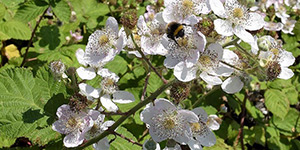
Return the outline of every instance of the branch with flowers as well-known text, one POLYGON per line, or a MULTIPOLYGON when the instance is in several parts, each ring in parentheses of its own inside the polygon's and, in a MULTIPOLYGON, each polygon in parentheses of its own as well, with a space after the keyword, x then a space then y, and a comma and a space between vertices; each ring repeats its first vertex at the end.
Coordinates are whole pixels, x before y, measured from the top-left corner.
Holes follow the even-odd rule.
POLYGON ((300 24, 299 19, 300 1, 284 0, 249 1, 229 0, 165 0, 137 1, 104 0, 100 1, 90 0, 83 1, 69 0, 53 1, 33 1, 17 2, 16 8, 7 6, 14 2, 0 2, 0 7, 8 11, 0 15, 0 40, 2 40, 2 66, 0 70, 0 136, 4 143, 0 144, 0 148, 24 147, 54 149, 90 149, 103 150, 114 149, 173 150, 189 149, 194 150, 211 149, 285 149, 299 149, 300 113, 299 92, 300 24))

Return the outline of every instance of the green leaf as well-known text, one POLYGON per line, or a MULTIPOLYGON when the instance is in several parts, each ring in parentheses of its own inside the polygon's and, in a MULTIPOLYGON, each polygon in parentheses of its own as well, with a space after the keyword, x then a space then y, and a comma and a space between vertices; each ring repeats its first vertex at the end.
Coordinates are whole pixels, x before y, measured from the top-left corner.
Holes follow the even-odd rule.
POLYGON ((297 104, 299 100, 298 97, 298 92, 294 86, 293 86, 286 88, 282 89, 282 92, 285 93, 285 94, 287 97, 291 105, 293 105, 297 104))
MULTIPOLYGON (((117 138, 111 143, 110 148, 112 150, 132 150, 136 149, 137 150, 142 148, 136 145, 134 145, 126 140, 117 136, 117 138)), ((118 127, 117 131, 116 132, 121 134, 130 139, 134 141, 138 141, 137 140, 131 133, 127 131, 127 129, 122 127, 118 127)), ((110 136, 112 137, 110 139, 114 138, 114 136, 110 136)))
POLYGON ((225 149, 228 150, 233 150, 233 146, 232 148, 231 146, 226 144, 224 140, 220 138, 217 138, 216 144, 211 147, 204 147, 203 150, 222 150, 220 149, 225 150, 225 149))
POLYGON ((36 144, 43 145, 54 139, 60 138, 60 134, 51 129, 51 125, 55 120, 56 116, 55 112, 60 105, 67 102, 63 93, 66 93, 66 89, 63 83, 56 81, 48 69, 43 68, 38 71, 35 78, 29 69, 17 68, 15 69, 11 69, 1 70, 0 75, 0 124, 0 133, 3 133, 3 139, 15 139, 22 136, 27 137, 36 144))
POLYGON ((272 89, 268 89, 265 93, 264 95, 265 99, 265 104, 268 110, 272 112, 275 115, 281 118, 282 120, 285 117, 289 110, 289 103, 288 99, 284 93, 283 93, 279 90, 272 89))
POLYGON ((27 25, 19 21, 13 20, 9 21, 0 23, 0 31, 1 39, 8 39, 8 37, 15 39, 24 40, 29 40, 31 36, 31 31, 27 25))
POLYGON ((300 112, 293 108, 292 107, 286 116, 283 120, 280 118, 275 116, 271 119, 273 120, 272 122, 275 127, 281 129, 280 131, 284 134, 290 136, 296 133, 296 131, 300 132, 300 114, 300 112))
POLYGON ((71 15, 71 11, 70 7, 67 2, 68 1, 62 0, 51 0, 51 3, 50 3, 52 7, 54 13, 61 21, 65 22, 69 22, 71 15))
POLYGON ((38 35, 39 36, 41 37, 41 41, 40 39, 36 44, 35 42, 36 46, 36 47, 40 47, 47 50, 53 50, 57 48, 62 46, 62 45, 65 40, 62 35, 58 27, 53 25, 54 26, 45 26, 41 27, 39 32, 38 35), (38 46, 37 44, 38 42, 38 46))
POLYGON ((116 56, 115 56, 114 60, 109 62, 109 63, 104 66, 109 69, 111 71, 115 73, 120 76, 120 75, 124 74, 127 70, 127 61, 122 57, 118 55, 116 56))
POLYGON ((14 17, 15 19, 23 22, 26 23, 36 18, 40 15, 48 8, 48 4, 45 2, 41 1, 37 3, 32 2, 28 3, 26 3, 20 6, 14 17))

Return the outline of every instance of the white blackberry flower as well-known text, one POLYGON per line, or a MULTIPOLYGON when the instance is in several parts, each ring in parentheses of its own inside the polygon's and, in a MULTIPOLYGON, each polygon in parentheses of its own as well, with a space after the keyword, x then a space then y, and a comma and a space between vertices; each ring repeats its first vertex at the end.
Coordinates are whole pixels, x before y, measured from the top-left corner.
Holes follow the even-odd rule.
POLYGON ((223 3, 219 0, 210 0, 210 5, 214 13, 218 16, 222 18, 225 18, 225 20, 219 19, 214 20, 215 30, 220 34, 224 36, 230 36, 235 35, 244 41, 248 43, 250 43, 254 42, 254 39, 252 35, 247 31, 245 30, 255 31, 253 30, 258 30, 264 26, 264 21, 263 17, 259 14, 258 13, 248 12, 248 8, 239 4, 237 0, 226 0, 224 6, 223 3))
POLYGON ((161 98, 160 99, 156 99, 153 103, 148 104, 145 109, 141 112, 140 116, 142 121, 147 124, 147 128, 149 128, 149 132, 152 138, 155 142, 159 142, 163 141, 167 139, 172 139, 181 144, 185 144, 192 139, 192 132, 190 124, 198 122, 198 118, 192 111, 184 110, 177 109, 171 102, 165 99, 161 98))
POLYGON ((135 100, 134 95, 126 91, 120 91, 118 88, 117 83, 119 79, 119 78, 115 73, 111 72, 107 69, 102 69, 97 72, 102 78, 101 84, 100 82, 102 93, 105 94, 101 96, 100 99, 102 106, 106 108, 106 110, 111 112, 115 112, 119 109, 118 108, 116 104, 114 104, 114 102, 117 103, 124 104, 133 102, 135 100))

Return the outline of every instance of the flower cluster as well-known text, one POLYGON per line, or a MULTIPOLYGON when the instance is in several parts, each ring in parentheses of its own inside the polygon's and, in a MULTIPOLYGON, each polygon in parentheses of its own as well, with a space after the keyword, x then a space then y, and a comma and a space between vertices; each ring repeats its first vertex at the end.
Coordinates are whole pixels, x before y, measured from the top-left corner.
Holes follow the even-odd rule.
MULTIPOLYGON (((135 101, 134 95, 124 90, 120 90, 118 84, 120 77, 107 69, 105 65, 121 52, 132 54, 145 60, 153 71, 164 80, 163 76, 149 63, 150 55, 159 55, 164 58, 163 64, 165 69, 173 69, 173 74, 181 83, 199 79, 204 81, 209 86, 220 86, 225 93, 232 94, 237 93, 250 84, 251 76, 255 76, 262 81, 270 81, 277 78, 284 79, 289 79, 295 74, 288 67, 294 63, 295 59, 292 53, 283 49, 282 42, 273 37, 257 34, 264 29, 270 31, 281 31, 292 34, 295 23, 286 12, 286 6, 295 9, 299 9, 299 2, 278 0, 269 0, 257 3, 257 7, 248 8, 236 0, 166 0, 163 9, 158 9, 151 5, 147 6, 147 12, 139 17, 125 16, 136 20, 130 23, 130 28, 125 26, 120 28, 116 19, 112 17, 108 18, 104 29, 96 31, 89 36, 85 50, 79 48, 76 52, 77 60, 82 66, 75 70, 81 81, 76 90, 78 95, 72 100, 72 105, 63 105, 57 109, 58 120, 52 126, 54 130, 66 135, 64 141, 65 147, 75 147, 107 130, 115 122, 111 121, 104 122, 104 116, 101 112, 110 113, 116 113, 121 112, 115 103, 126 104, 135 101), (270 7, 274 8, 275 13, 271 22, 266 22, 264 18, 269 17, 265 13, 270 7), (98 76, 101 80, 94 88, 85 81, 94 79, 98 76), (242 45, 250 45, 252 49, 245 49, 242 45), (274 17, 280 18, 282 22, 275 22, 274 17), (207 32, 203 34, 205 28, 207 32), (75 101, 85 101, 80 103, 75 101)), ((176 100, 173 96, 176 105, 164 98, 159 98, 148 104, 140 114, 140 118, 146 125, 152 138, 143 144, 144 149, 161 149, 157 143, 167 140, 175 140, 174 148, 187 145, 194 150, 202 149, 202 146, 213 146, 216 142, 216 137, 212 131, 220 128, 220 119, 215 115, 209 115, 200 107, 189 110, 183 109, 178 103, 187 97, 190 92, 186 92, 176 100)), ((56 76, 64 76, 65 67, 60 61, 52 63, 50 68, 56 76)), ((108 139, 104 138, 93 146, 107 149, 109 145, 108 139)))

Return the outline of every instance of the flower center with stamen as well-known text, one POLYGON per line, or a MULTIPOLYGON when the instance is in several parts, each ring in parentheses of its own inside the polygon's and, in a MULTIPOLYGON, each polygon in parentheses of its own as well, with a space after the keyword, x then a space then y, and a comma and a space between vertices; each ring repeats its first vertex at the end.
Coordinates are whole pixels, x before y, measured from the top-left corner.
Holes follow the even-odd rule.
POLYGON ((279 49, 275 48, 272 48, 270 51, 276 56, 280 55, 279 54, 279 49))
POLYGON ((163 124, 166 129, 170 129, 169 130, 174 128, 175 126, 175 122, 173 118, 170 117, 165 119, 163 124))
POLYGON ((70 117, 72 118, 69 118, 66 124, 66 127, 70 129, 74 129, 78 126, 80 126, 78 125, 82 122, 74 117, 70 117))
POLYGON ((236 18, 242 18, 244 15, 243 9, 239 8, 235 8, 233 11, 233 16, 236 18))
POLYGON ((101 86, 104 93, 111 94, 112 94, 117 91, 118 87, 115 81, 116 80, 114 80, 111 78, 104 78, 101 82, 101 86))
POLYGON ((202 64, 200 65, 207 66, 211 65, 212 61, 210 57, 206 55, 202 55, 199 59, 199 62, 202 64))
POLYGON ((183 0, 182 4, 184 8, 188 10, 188 9, 192 9, 194 3, 190 0, 183 0))
POLYGON ((177 42, 179 46, 183 47, 184 45, 184 47, 188 45, 188 39, 184 37, 182 38, 178 38, 177 42))
POLYGON ((103 45, 109 42, 109 37, 108 39, 107 35, 101 35, 99 38, 99 44, 102 45, 103 45))
POLYGON ((201 127, 201 125, 197 122, 195 123, 191 123, 191 128, 193 132, 195 132, 200 131, 201 127))

